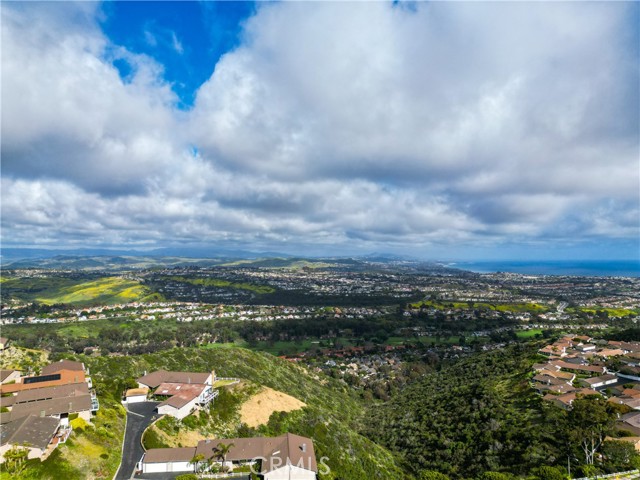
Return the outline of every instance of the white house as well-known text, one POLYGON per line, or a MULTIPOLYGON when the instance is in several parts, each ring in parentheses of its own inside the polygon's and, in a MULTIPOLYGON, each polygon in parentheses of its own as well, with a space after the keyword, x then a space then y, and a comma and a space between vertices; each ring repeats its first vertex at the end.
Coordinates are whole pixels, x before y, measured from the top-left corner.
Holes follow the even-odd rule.
POLYGON ((194 458, 196 451, 196 447, 189 447, 187 448, 165 448, 151 449, 147 450, 141 459, 138 464, 138 470, 144 473, 188 472, 194 472, 194 465, 189 462, 194 458))
POLYGON ((121 403, 130 404, 143 402, 147 400, 148 388, 133 388, 135 389, 130 389, 125 392, 125 400, 121 403))
POLYGON ((195 410, 198 404, 199 394, 192 392, 186 392, 183 394, 178 394, 172 396, 158 405, 157 410, 159 414, 164 414, 172 416, 179 419, 182 419, 190 414, 194 410, 195 410))
POLYGON ((616 375, 610 374, 601 376, 583 379, 580 380, 581 384, 589 388, 598 388, 603 387, 607 385, 615 384, 618 380, 616 375))
POLYGON ((196 465, 190 462, 198 455, 206 461, 222 463, 220 448, 223 444, 229 446, 229 450, 225 455, 225 466, 231 470, 240 465, 252 465, 256 472, 265 480, 315 480, 318 469, 314 451, 313 443, 311 439, 291 434, 287 434, 277 437, 264 437, 204 440, 200 441, 197 447, 185 448, 173 448, 151 449, 146 452, 138 463, 138 470, 143 473, 194 472, 196 465))

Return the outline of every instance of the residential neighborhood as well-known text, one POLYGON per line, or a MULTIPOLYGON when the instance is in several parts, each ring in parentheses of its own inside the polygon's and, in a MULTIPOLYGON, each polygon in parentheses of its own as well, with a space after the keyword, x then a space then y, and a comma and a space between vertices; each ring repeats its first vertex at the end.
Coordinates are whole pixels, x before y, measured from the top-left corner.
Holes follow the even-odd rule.
POLYGON ((548 357, 548 362, 534 364, 533 388, 542 395, 544 400, 566 410, 571 409, 572 402, 580 395, 605 395, 609 402, 627 406, 629 410, 639 411, 619 420, 619 426, 627 423, 632 428, 636 417, 640 418, 640 342, 599 341, 587 336, 574 336, 568 335, 559 339, 552 344, 540 349, 538 353, 548 357))
POLYGON ((4 461, 5 454, 12 448, 24 448, 28 450, 28 458, 46 458, 60 443, 64 443, 69 436, 72 429, 70 421, 78 417, 90 423, 92 416, 99 408, 99 404, 89 376, 89 372, 81 362, 64 360, 44 366, 39 375, 23 376, 18 371, 1 370, 0 399, 0 423, 1 429, 0 462, 4 461))

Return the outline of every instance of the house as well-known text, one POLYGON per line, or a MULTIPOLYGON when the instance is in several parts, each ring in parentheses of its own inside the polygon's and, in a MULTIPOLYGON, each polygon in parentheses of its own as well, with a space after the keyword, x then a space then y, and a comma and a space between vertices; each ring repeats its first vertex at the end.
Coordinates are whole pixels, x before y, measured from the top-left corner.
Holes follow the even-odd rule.
POLYGON ((138 463, 138 470, 144 473, 177 472, 195 472, 196 465, 190 462, 195 457, 200 457, 207 461, 212 461, 222 465, 223 459, 219 452, 219 445, 225 445, 230 448, 224 457, 224 465, 231 470, 240 465, 251 465, 255 472, 260 474, 260 478, 267 480, 315 480, 318 469, 312 439, 292 434, 286 434, 281 436, 268 438, 261 437, 212 440, 201 440, 196 447, 151 449, 146 452, 138 463))
POLYGON ((1 397, 0 405, 9 409, 8 415, 3 418, 2 422, 12 421, 30 415, 57 417, 63 426, 68 425, 70 414, 75 413, 87 421, 91 421, 91 415, 100 407, 94 392, 90 392, 86 381, 73 384, 68 384, 20 391, 11 396, 1 397))
POLYGON ((138 464, 138 470, 145 473, 186 472, 194 472, 195 465, 190 462, 196 456, 196 447, 189 447, 185 448, 160 448, 147 450, 138 464))
POLYGON ((624 351, 620 349, 602 349, 595 354, 599 357, 606 358, 621 356, 624 355, 624 351))
POLYGON ((18 445, 23 446, 28 449, 28 459, 41 458, 54 439, 59 427, 59 421, 51 417, 41 417, 34 415, 29 415, 8 423, 4 425, 0 431, 0 462, 4 462, 4 456, 13 446, 18 445))
POLYGON ((128 404, 138 403, 146 401, 149 390, 148 388, 136 388, 132 389, 128 389, 125 393, 125 398, 123 403, 128 404))
POLYGON ((172 416, 179 419, 183 419, 190 414, 196 409, 199 395, 198 393, 190 392, 182 392, 184 393, 177 394, 170 397, 166 400, 157 405, 157 409, 158 413, 172 416))
POLYGON ((63 370, 73 371, 85 373, 86 375, 90 374, 88 370, 82 362, 72 361, 67 359, 58 361, 45 366, 41 370, 41 375, 50 375, 55 374, 63 370))
POLYGON ((0 337, 0 351, 2 351, 7 348, 9 343, 9 339, 5 337, 0 337))
POLYGON ((266 437, 226 439, 222 440, 202 440, 197 444, 196 455, 201 455, 206 459, 217 458, 222 463, 218 450, 218 445, 223 444, 231 447, 226 455, 224 465, 232 469, 234 465, 253 464, 264 480, 286 479, 291 480, 315 480, 318 469, 312 439, 288 433, 282 436, 271 438, 266 437))
POLYGON ((154 397, 168 397, 157 406, 158 413, 170 415, 179 419, 186 417, 197 408, 206 406, 217 397, 218 391, 213 389, 212 385, 215 378, 215 372, 198 373, 194 372, 173 372, 160 370, 136 379, 140 388, 155 388, 154 397))
POLYGON ((616 426, 619 430, 623 430, 631 433, 636 436, 640 436, 640 412, 632 412, 622 416, 617 423, 616 426))
POLYGON ((581 374, 585 374, 593 376, 603 375, 607 372, 606 367, 602 366, 588 365, 579 365, 570 363, 563 361, 559 360, 550 363, 564 371, 581 374))
POLYGON ((45 387, 56 386, 81 382, 86 381, 90 388, 92 385, 90 377, 85 377, 85 373, 74 370, 68 370, 64 369, 52 374, 26 377, 21 377, 15 384, 4 384, 0 385, 0 393, 4 394, 9 393, 15 393, 24 390, 37 389, 45 387))
POLYGON ((19 379, 21 375, 19 371, 15 370, 0 370, 0 384, 4 384, 15 383, 19 379))
POLYGON ((571 383, 575 379, 576 375, 570 372, 556 371, 551 369, 547 370, 540 370, 538 376, 545 376, 551 378, 553 378, 564 381, 566 383, 571 383))
POLYGON ((573 401, 580 395, 584 396, 593 395, 600 395, 597 391, 585 388, 583 388, 564 394, 558 395, 548 394, 543 397, 543 401, 548 401, 565 410, 571 410, 573 401))
POLYGON ((596 346, 592 344, 580 344, 576 346, 576 350, 580 351, 581 352, 595 352, 596 348, 596 346))
POLYGON ((609 385, 617 383, 618 379, 615 375, 610 374, 602 376, 588 378, 584 379, 581 379, 580 382, 584 387, 591 388, 600 388, 609 385))
POLYGON ((184 372, 174 372, 162 370, 158 370, 149 374, 147 374, 137 379, 139 388, 144 388, 155 389, 163 383, 190 384, 203 384, 212 385, 215 380, 215 374, 213 371, 208 373, 184 372))

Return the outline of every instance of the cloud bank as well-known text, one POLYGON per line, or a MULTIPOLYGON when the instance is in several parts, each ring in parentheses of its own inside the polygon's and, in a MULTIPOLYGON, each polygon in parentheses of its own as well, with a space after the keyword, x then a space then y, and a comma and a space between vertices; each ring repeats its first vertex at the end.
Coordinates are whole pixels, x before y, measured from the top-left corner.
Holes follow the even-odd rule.
POLYGON ((412 252, 462 252, 467 249, 541 245, 550 249, 588 243, 612 256, 621 245, 632 254, 640 236, 638 5, 633 3, 478 3, 434 2, 413 4, 293 2, 261 5, 245 25, 240 46, 220 58, 210 79, 198 89, 193 109, 182 111, 159 62, 111 42, 99 28, 100 6, 94 3, 2 4, 2 237, 5 244, 157 246, 177 244, 237 244, 284 250, 315 248, 336 252, 381 249, 412 252), (133 71, 123 80, 113 63, 124 59, 133 71))

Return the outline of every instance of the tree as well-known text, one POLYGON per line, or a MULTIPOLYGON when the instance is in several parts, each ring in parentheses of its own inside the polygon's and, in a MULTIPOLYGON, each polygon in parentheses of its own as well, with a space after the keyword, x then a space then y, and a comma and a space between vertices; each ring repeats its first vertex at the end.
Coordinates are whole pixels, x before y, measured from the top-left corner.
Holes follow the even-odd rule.
POLYGON ((535 477, 541 480, 566 480, 566 471, 558 467, 546 466, 542 466, 534 470, 535 477))
POLYGON ((640 457, 631 443, 617 440, 608 440, 603 443, 602 449, 602 453, 607 469, 613 472, 623 470, 635 469, 640 457))
POLYGON ((223 443, 218 443, 218 444, 215 449, 216 454, 217 458, 222 459, 223 467, 226 462, 226 457, 233 446, 235 446, 234 443, 225 444, 223 443))
POLYGON ((446 475, 437 471, 429 470, 425 470, 420 473, 419 479, 422 480, 449 480, 449 477, 446 475))
POLYGON ((25 443, 21 445, 15 445, 5 453, 4 457, 5 459, 5 466, 7 471, 17 476, 19 474, 23 471, 26 466, 26 462, 28 458, 29 449, 27 448, 29 444, 25 443))
POLYGON ((574 400, 568 418, 569 437, 573 445, 577 446, 584 453, 585 463, 593 466, 596 453, 603 443, 605 438, 613 429, 616 417, 615 414, 605 399, 600 396, 594 395, 590 395, 585 397, 579 397, 574 400))
POLYGON ((194 466, 195 473, 196 472, 201 472, 205 470, 208 462, 205 462, 205 458, 203 454, 196 454, 189 462, 189 464, 194 466))

